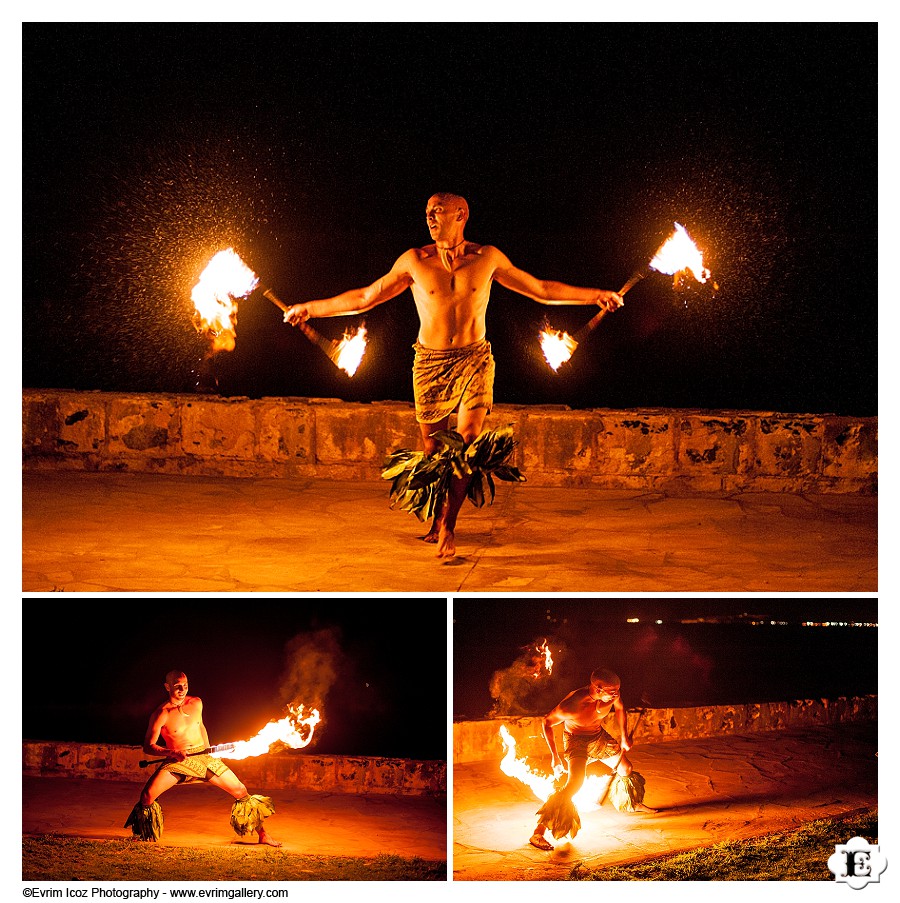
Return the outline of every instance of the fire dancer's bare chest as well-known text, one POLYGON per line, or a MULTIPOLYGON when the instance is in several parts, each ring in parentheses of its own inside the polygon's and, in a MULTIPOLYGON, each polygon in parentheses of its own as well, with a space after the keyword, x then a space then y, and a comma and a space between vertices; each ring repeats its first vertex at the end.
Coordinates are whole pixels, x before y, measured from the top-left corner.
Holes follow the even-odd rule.
POLYGON ((167 712, 167 716, 162 728, 163 739, 170 738, 174 740, 192 737, 199 730, 200 716, 196 707, 188 703, 181 707, 171 707, 167 712))
POLYGON ((437 257, 429 257, 419 261, 414 273, 413 294, 417 301, 429 305, 446 305, 486 303, 490 289, 491 278, 490 269, 486 261, 475 254, 454 261, 449 272, 437 257))
POLYGON ((587 699, 573 712, 569 720, 569 728, 583 731, 594 730, 600 726, 602 721, 608 716, 612 708, 612 703, 601 703, 591 699, 587 699))

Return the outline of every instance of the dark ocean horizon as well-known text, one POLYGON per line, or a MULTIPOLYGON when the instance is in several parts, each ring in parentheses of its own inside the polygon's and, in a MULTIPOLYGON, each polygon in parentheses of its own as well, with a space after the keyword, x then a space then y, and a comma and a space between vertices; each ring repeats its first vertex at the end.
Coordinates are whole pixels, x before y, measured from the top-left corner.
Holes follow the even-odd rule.
POLYGON ((844 626, 806 627, 799 624, 697 624, 663 623, 614 624, 597 622, 577 631, 559 630, 546 634, 555 662, 552 674, 537 681, 517 677, 514 662, 521 661, 523 647, 485 631, 480 639, 467 639, 464 645, 454 644, 453 720, 479 720, 495 714, 544 715, 572 690, 587 684, 592 670, 601 667, 613 669, 622 679, 622 700, 629 709, 647 706, 656 708, 755 703, 877 694, 877 628, 844 626), (491 694, 492 679, 496 690, 503 688, 500 704, 491 694))

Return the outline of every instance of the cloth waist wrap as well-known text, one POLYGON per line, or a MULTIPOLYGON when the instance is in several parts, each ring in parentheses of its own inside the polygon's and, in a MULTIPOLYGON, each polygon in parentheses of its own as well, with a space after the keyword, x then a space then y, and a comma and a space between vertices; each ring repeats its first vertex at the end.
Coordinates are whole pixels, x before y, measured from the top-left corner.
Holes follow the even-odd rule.
POLYGON ((164 763, 158 768, 154 775, 164 772, 169 772, 181 777, 180 783, 208 780, 207 773, 209 771, 216 775, 222 775, 230 770, 221 759, 208 754, 197 754, 206 747, 198 746, 183 750, 189 757, 181 762, 172 761, 164 763))
POLYGON ((459 348, 445 349, 430 349, 418 343, 414 344, 413 383, 416 413, 418 423, 436 423, 449 416, 462 404, 468 410, 484 408, 490 413, 493 403, 493 386, 495 371, 495 364, 490 344, 486 339, 459 348))
POLYGON ((618 755, 621 751, 621 746, 604 728, 598 728, 595 732, 583 734, 577 734, 563 731, 564 753, 568 759, 577 758, 587 758, 591 760, 600 760, 618 755))

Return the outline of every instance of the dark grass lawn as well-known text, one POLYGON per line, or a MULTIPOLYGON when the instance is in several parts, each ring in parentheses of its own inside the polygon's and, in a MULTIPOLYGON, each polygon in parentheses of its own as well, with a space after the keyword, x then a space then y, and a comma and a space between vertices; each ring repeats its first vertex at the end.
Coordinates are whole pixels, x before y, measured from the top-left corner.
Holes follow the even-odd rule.
POLYGON ((388 881, 443 881, 447 879, 447 863, 442 860, 435 861, 386 855, 369 858, 315 856, 286 852, 268 847, 202 849, 141 844, 130 841, 88 840, 69 836, 48 834, 23 838, 23 880, 148 881, 388 881))

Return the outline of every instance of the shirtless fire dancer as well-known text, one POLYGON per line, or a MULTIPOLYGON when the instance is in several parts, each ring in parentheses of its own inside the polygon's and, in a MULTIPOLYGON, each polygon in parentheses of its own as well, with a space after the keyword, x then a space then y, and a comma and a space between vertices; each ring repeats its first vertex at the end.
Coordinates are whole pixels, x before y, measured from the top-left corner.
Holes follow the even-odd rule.
MULTIPOLYGON (((451 414, 457 413, 456 429, 468 446, 480 433, 493 403, 494 360, 486 336, 486 314, 492 281, 543 304, 598 305, 612 312, 624 303, 619 293, 538 279, 517 267, 497 248, 464 240, 463 232, 470 213, 466 200, 456 194, 438 193, 429 198, 426 208, 426 223, 433 243, 404 252, 388 273, 367 287, 350 290, 333 297, 294 305, 285 312, 285 321, 296 325, 310 318, 360 314, 411 289, 420 323, 413 368, 415 405, 425 453, 431 455, 440 447, 433 434, 447 430, 451 414)), ((437 543, 437 556, 451 558, 456 555, 455 534, 456 519, 467 492, 468 478, 455 477, 443 510, 437 513, 424 541, 437 543)))
POLYGON ((256 832, 259 843, 279 847, 281 843, 273 839, 263 828, 264 819, 275 812, 271 798, 249 794, 244 785, 221 759, 202 752, 209 747, 208 735, 202 719, 202 699, 188 695, 188 679, 183 672, 173 670, 166 675, 165 686, 169 698, 156 709, 151 716, 143 746, 144 753, 167 759, 148 780, 125 825, 132 828, 135 838, 145 841, 159 841, 163 827, 162 811, 157 799, 164 792, 177 784, 207 782, 224 790, 235 799, 231 815, 232 828, 241 836, 256 832))
POLYGON ((643 804, 643 778, 633 771, 632 764, 624 754, 632 747, 632 740, 627 728, 627 714, 620 697, 620 678, 610 670, 600 669, 593 671, 589 684, 570 693, 544 718, 542 726, 544 736, 551 753, 553 770, 559 767, 568 772, 566 785, 550 797, 538 814, 540 819, 530 840, 531 845, 548 852, 554 848, 544 836, 547 827, 558 838, 568 833, 573 819, 576 825, 581 825, 571 799, 583 785, 589 761, 600 760, 613 772, 612 781, 618 782, 617 793, 610 792, 612 803, 622 810, 652 812, 656 811, 643 804), (617 741, 603 728, 602 723, 612 710, 614 711, 622 740, 617 741), (559 724, 563 724, 564 756, 559 755, 553 730, 559 724))

